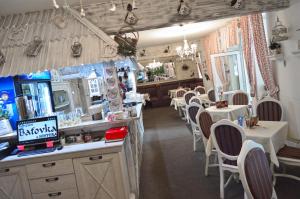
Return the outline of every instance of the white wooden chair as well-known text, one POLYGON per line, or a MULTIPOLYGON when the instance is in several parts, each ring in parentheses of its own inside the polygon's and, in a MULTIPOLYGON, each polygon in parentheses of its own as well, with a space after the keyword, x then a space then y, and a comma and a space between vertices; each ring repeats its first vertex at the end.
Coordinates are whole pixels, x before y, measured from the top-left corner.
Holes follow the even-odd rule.
MULTIPOLYGON (((279 150, 277 154, 278 159, 281 164, 286 165, 295 166, 300 168, 300 148, 293 147, 289 146, 285 146, 279 150)), ((275 184, 276 182, 276 177, 285 177, 300 181, 300 177, 299 177, 292 175, 286 174, 285 172, 283 173, 276 173, 274 174, 275 178, 275 184)))
POLYGON ((248 105, 249 101, 248 96, 248 94, 243 91, 239 91, 241 90, 237 91, 233 94, 232 99, 232 104, 235 105, 248 105))
POLYGON ((200 94, 201 96, 201 94, 205 94, 206 92, 205 88, 202 86, 198 86, 194 88, 194 91, 200 94))
POLYGON ((191 126, 193 134, 193 150, 196 151, 196 145, 201 139, 202 138, 198 127, 196 117, 198 112, 204 109, 205 108, 201 107, 203 106, 193 102, 187 106, 187 114, 190 122, 189 122, 191 126))
POLYGON ((268 96, 258 102, 255 109, 256 111, 256 115, 258 116, 259 120, 266 121, 283 121, 284 112, 283 107, 281 102, 275 99, 268 96))
POLYGON ((240 176, 243 186, 245 194, 245 199, 255 199, 259 198, 270 199, 277 199, 277 195, 273 186, 272 176, 272 172, 269 166, 269 163, 264 150, 263 146, 254 142, 250 140, 246 140, 243 144, 240 154, 237 161, 238 168, 240 176))
POLYGON ((228 120, 224 119, 212 125, 211 130, 211 134, 213 143, 218 155, 218 159, 220 175, 220 198, 223 199, 224 197, 224 190, 227 186, 232 178, 238 174, 237 159, 239 154, 242 147, 242 144, 246 137, 243 128, 232 122, 228 120), (224 182, 224 171, 228 171, 232 173, 225 184, 224 182))
MULTIPOLYGON (((213 124, 212 118, 210 114, 210 113, 205 110, 201 110, 197 112, 196 119, 199 131, 202 137, 203 142, 205 150, 207 147, 207 143, 211 134, 211 127, 213 124)), ((213 154, 216 158, 215 161, 215 163, 210 163, 210 156, 208 156, 205 152, 206 157, 205 166, 205 176, 208 176, 208 168, 211 167, 216 167, 220 166, 216 163, 217 162, 217 154, 215 149, 213 149, 212 152, 211 157, 213 154)))
POLYGON ((189 104, 191 104, 193 102, 198 104, 201 105, 202 105, 202 103, 201 99, 197 96, 194 96, 190 99, 189 104))
POLYGON ((195 96, 196 96, 196 93, 193 91, 189 91, 185 93, 183 97, 184 99, 185 106, 183 107, 182 108, 184 115, 185 113, 185 118, 188 123, 189 123, 189 120, 187 112, 187 107, 189 104, 190 99, 195 96))
POLYGON ((184 95, 187 91, 184 89, 178 89, 177 91, 176 89, 175 97, 180 98, 178 97, 183 97, 184 95))

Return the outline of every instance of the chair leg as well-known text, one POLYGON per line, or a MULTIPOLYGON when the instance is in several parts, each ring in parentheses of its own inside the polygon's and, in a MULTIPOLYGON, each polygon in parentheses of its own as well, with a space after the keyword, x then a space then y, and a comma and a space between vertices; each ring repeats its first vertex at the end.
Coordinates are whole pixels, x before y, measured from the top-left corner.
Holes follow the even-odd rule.
POLYGON ((193 147, 194 153, 196 150, 196 135, 197 134, 193 133, 193 147))
POLYGON ((210 160, 209 156, 206 156, 205 169, 205 176, 208 176, 208 172, 209 160, 210 160))
POLYGON ((220 170, 219 168, 220 172, 220 199, 224 199, 224 172, 221 166, 219 166, 220 170))

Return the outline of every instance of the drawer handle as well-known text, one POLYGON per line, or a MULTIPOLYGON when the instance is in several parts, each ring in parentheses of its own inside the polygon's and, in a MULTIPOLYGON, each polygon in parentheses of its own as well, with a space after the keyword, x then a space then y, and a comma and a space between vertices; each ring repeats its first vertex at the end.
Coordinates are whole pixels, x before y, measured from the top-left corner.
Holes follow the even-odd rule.
POLYGON ((51 197, 57 197, 61 195, 63 193, 60 192, 56 192, 58 193, 49 193, 48 196, 51 197))
POLYGON ((45 168, 47 168, 55 166, 57 164, 54 162, 50 163, 44 164, 42 166, 45 168))
POLYGON ((102 159, 102 155, 98 156, 92 157, 89 158, 90 161, 101 160, 102 159))
POLYGON ((8 168, 4 169, 2 169, 1 168, 0 173, 6 173, 10 171, 10 169, 8 168))
POLYGON ((57 177, 53 177, 55 178, 48 178, 44 180, 49 183, 58 181, 60 179, 57 177))

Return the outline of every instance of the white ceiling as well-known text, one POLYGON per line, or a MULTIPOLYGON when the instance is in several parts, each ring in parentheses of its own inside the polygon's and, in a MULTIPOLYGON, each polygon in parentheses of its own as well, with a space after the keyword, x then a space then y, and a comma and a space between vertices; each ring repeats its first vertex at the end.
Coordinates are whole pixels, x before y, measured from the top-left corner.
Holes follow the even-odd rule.
POLYGON ((138 44, 139 47, 146 47, 151 46, 168 44, 178 42, 183 40, 184 34, 188 40, 199 39, 204 36, 214 31, 223 26, 227 23, 233 19, 231 18, 227 18, 229 19, 225 19, 203 22, 197 23, 187 24, 181 27, 179 25, 171 27, 156 29, 151 30, 141 31, 139 33, 140 38, 138 44))

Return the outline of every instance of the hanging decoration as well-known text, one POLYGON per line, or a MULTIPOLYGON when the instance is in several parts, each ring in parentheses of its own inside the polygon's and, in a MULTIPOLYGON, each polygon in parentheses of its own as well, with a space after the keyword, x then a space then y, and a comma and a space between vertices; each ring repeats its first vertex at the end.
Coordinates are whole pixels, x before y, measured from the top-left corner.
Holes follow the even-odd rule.
POLYGON ((81 56, 82 50, 82 44, 79 42, 74 42, 72 46, 71 47, 73 57, 74 57, 76 58, 81 56))
POLYGON ((139 35, 137 31, 131 26, 127 27, 125 26, 121 28, 115 36, 114 39, 119 45, 118 48, 118 54, 125 56, 135 56, 136 54, 136 49, 137 43, 139 39, 139 35), (127 28, 131 29, 126 32, 128 33, 124 33, 124 29, 127 28))
POLYGON ((188 16, 190 15, 192 10, 190 6, 189 7, 188 3, 183 0, 180 0, 180 2, 177 9, 177 13, 181 16, 188 16))
POLYGON ((56 28, 62 29, 66 28, 67 24, 67 23, 64 17, 62 16, 55 16, 53 20, 53 23, 58 27, 56 28))
POLYGON ((288 32, 287 27, 283 25, 281 21, 280 21, 278 16, 275 24, 275 25, 272 29, 272 33, 273 39, 271 39, 275 42, 278 42, 287 40, 288 38, 287 34, 288 32))
POLYGON ((1 50, 0 51, 0 66, 4 64, 5 62, 5 57, 1 50))
POLYGON ((128 4, 127 7, 127 13, 125 17, 125 21, 124 19, 125 23, 127 23, 129 25, 133 25, 137 24, 138 20, 139 20, 138 18, 133 11, 133 6, 130 4, 128 4))
POLYGON ((243 0, 232 0, 231 3, 231 7, 237 9, 241 9, 243 4, 243 0))
POLYGON ((39 36, 35 36, 33 40, 33 41, 30 42, 25 51, 25 54, 30 57, 36 57, 39 53, 43 45, 41 38, 39 36))

